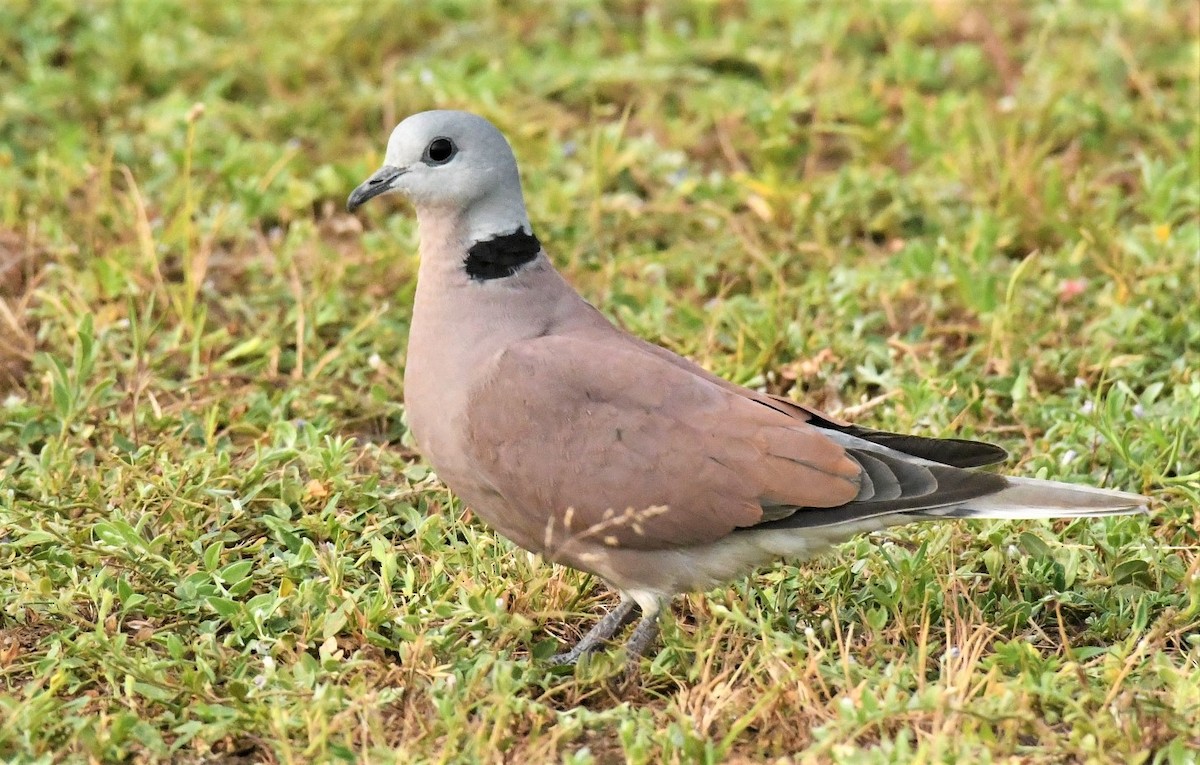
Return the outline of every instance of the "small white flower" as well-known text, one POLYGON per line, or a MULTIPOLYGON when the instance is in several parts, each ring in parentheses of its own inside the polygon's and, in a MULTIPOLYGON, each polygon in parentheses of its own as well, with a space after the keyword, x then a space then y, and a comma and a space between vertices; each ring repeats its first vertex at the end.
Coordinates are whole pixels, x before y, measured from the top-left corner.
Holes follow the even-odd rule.
POLYGON ((1086 415, 1090 415, 1095 410, 1095 405, 1093 401, 1089 399, 1084 402, 1080 409, 1081 413, 1086 415))
POLYGON ((382 365, 382 359, 378 353, 372 353, 368 358, 367 363, 370 368, 377 371, 382 365))
POLYGON ((1064 466, 1068 465, 1077 458, 1078 454, 1074 449, 1070 449, 1061 456, 1060 463, 1064 466))

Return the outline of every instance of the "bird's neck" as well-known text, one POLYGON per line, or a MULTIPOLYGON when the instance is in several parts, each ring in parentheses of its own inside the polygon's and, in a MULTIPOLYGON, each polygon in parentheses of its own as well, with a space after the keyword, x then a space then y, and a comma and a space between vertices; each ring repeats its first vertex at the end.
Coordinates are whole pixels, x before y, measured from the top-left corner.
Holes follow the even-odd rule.
POLYGON ((436 206, 419 206, 417 210, 421 257, 421 276, 423 280, 447 284, 462 282, 480 283, 507 280, 539 260, 541 246, 532 229, 520 198, 484 198, 465 210, 436 206))
POLYGON ((414 333, 427 333, 432 344, 437 336, 463 338, 463 334, 482 333, 478 339, 484 345, 538 335, 549 318, 555 318, 568 308, 584 301, 554 268, 525 220, 523 226, 509 221, 479 238, 479 234, 468 234, 460 211, 419 209, 420 261, 412 327, 414 333))
POLYGON ((516 193, 493 193, 476 200, 465 208, 436 205, 418 205, 416 210, 421 233, 422 249, 428 249, 427 244, 455 241, 469 246, 475 242, 484 241, 519 231, 532 235, 532 229, 520 191, 516 193))
POLYGON ((468 278, 480 282, 513 277, 522 269, 535 261, 541 252, 541 245, 538 239, 525 229, 518 227, 509 232, 500 234, 493 237, 476 241, 468 247, 463 263, 468 278))
POLYGON ((470 242, 455 215, 440 215, 427 210, 420 213, 420 263, 411 321, 405 377, 406 399, 423 416, 428 413, 422 408, 444 400, 446 380, 471 381, 487 367, 491 358, 514 343, 543 334, 574 313, 571 307, 583 302, 557 272, 540 248, 531 259, 514 267, 505 261, 511 250, 481 253, 484 259, 472 264, 471 258, 509 238, 514 238, 515 250, 523 261, 530 251, 523 239, 533 239, 532 234, 513 234, 512 227, 497 237, 470 242), (495 269, 494 278, 483 279, 468 269, 495 269))

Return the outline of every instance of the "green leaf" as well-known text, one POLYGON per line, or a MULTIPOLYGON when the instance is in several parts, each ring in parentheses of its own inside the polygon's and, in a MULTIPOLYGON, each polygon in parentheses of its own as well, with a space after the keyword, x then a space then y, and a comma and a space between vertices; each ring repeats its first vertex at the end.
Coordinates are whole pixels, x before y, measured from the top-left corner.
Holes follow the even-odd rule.
POLYGON ((1042 558, 1051 556, 1051 548, 1038 536, 1029 532, 1022 532, 1019 537, 1020 545, 1025 552, 1034 557, 1042 558))
POLYGON ((205 600, 213 610, 224 619, 231 621, 242 616, 242 608, 238 602, 217 596, 210 596, 205 600))
POLYGON ((15 548, 21 548, 57 542, 57 538, 45 531, 37 530, 27 532, 23 533, 6 543, 6 545, 15 548))
POLYGON ((203 558, 205 569, 211 572, 217 570, 224 548, 224 542, 219 540, 209 545, 204 551, 203 558))
POLYGON ((226 363, 238 360, 253 355, 260 355, 260 351, 264 346, 264 340, 259 336, 255 335, 236 345, 222 355, 221 360, 226 363))
POLYGON ((250 560, 242 560, 230 564, 226 566, 217 573, 217 575, 223 583, 229 584, 241 581, 246 578, 255 563, 250 560))
POLYGON ((1116 584, 1131 584, 1136 580, 1147 583, 1149 579, 1148 575, 1149 565, 1145 560, 1139 559, 1127 560, 1117 565, 1113 570, 1112 577, 1116 584))

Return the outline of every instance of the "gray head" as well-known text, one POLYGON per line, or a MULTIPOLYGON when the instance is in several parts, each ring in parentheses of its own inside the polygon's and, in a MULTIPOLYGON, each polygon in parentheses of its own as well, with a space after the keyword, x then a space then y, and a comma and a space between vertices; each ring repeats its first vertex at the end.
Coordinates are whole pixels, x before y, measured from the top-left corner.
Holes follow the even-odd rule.
POLYGON ((387 193, 397 192, 410 199, 420 216, 432 212, 461 216, 470 240, 480 240, 519 228, 529 232, 515 157, 504 136, 487 120, 477 115, 462 111, 436 110, 419 113, 406 118, 394 129, 389 140, 383 166, 352 192, 347 201, 347 209, 352 212, 369 199, 387 193))

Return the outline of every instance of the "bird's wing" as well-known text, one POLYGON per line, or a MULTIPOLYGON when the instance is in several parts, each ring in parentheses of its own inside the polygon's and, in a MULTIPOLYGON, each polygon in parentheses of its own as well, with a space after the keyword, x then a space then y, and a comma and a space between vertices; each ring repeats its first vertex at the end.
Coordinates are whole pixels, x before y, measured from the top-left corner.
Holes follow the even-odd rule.
POLYGON ((516 344, 500 354, 485 380, 471 392, 467 448, 477 471, 509 503, 542 515, 558 535, 593 534, 613 545, 647 550, 715 541, 737 528, 754 526, 764 519, 763 503, 827 507, 846 503, 858 495, 860 466, 817 430, 732 393, 618 339, 607 342, 567 335, 552 335, 516 344))
POLYGON ((790 520, 789 526, 820 525, 914 509, 948 505, 999 490, 1005 479, 927 462, 855 440, 844 447, 819 428, 710 381, 627 342, 553 334, 517 344, 504 351, 472 393, 466 454, 482 478, 511 504, 526 512, 544 515, 549 538, 592 536, 611 546, 654 549, 710 543, 738 529, 790 520))
POLYGON ((1008 458, 1007 450, 990 443, 958 438, 937 438, 895 433, 855 425, 794 401, 778 396, 763 396, 790 413, 794 412, 816 427, 873 443, 904 454, 959 468, 974 468, 1000 463, 1008 458))
POLYGON ((636 343, 646 351, 669 363, 687 370, 732 392, 778 410, 801 421, 808 422, 815 427, 874 443, 908 455, 960 468, 973 468, 999 463, 1009 456, 1003 448, 989 443, 957 438, 936 438, 888 432, 855 425, 784 397, 761 393, 737 385, 714 375, 693 362, 666 349, 636 338, 636 343))

